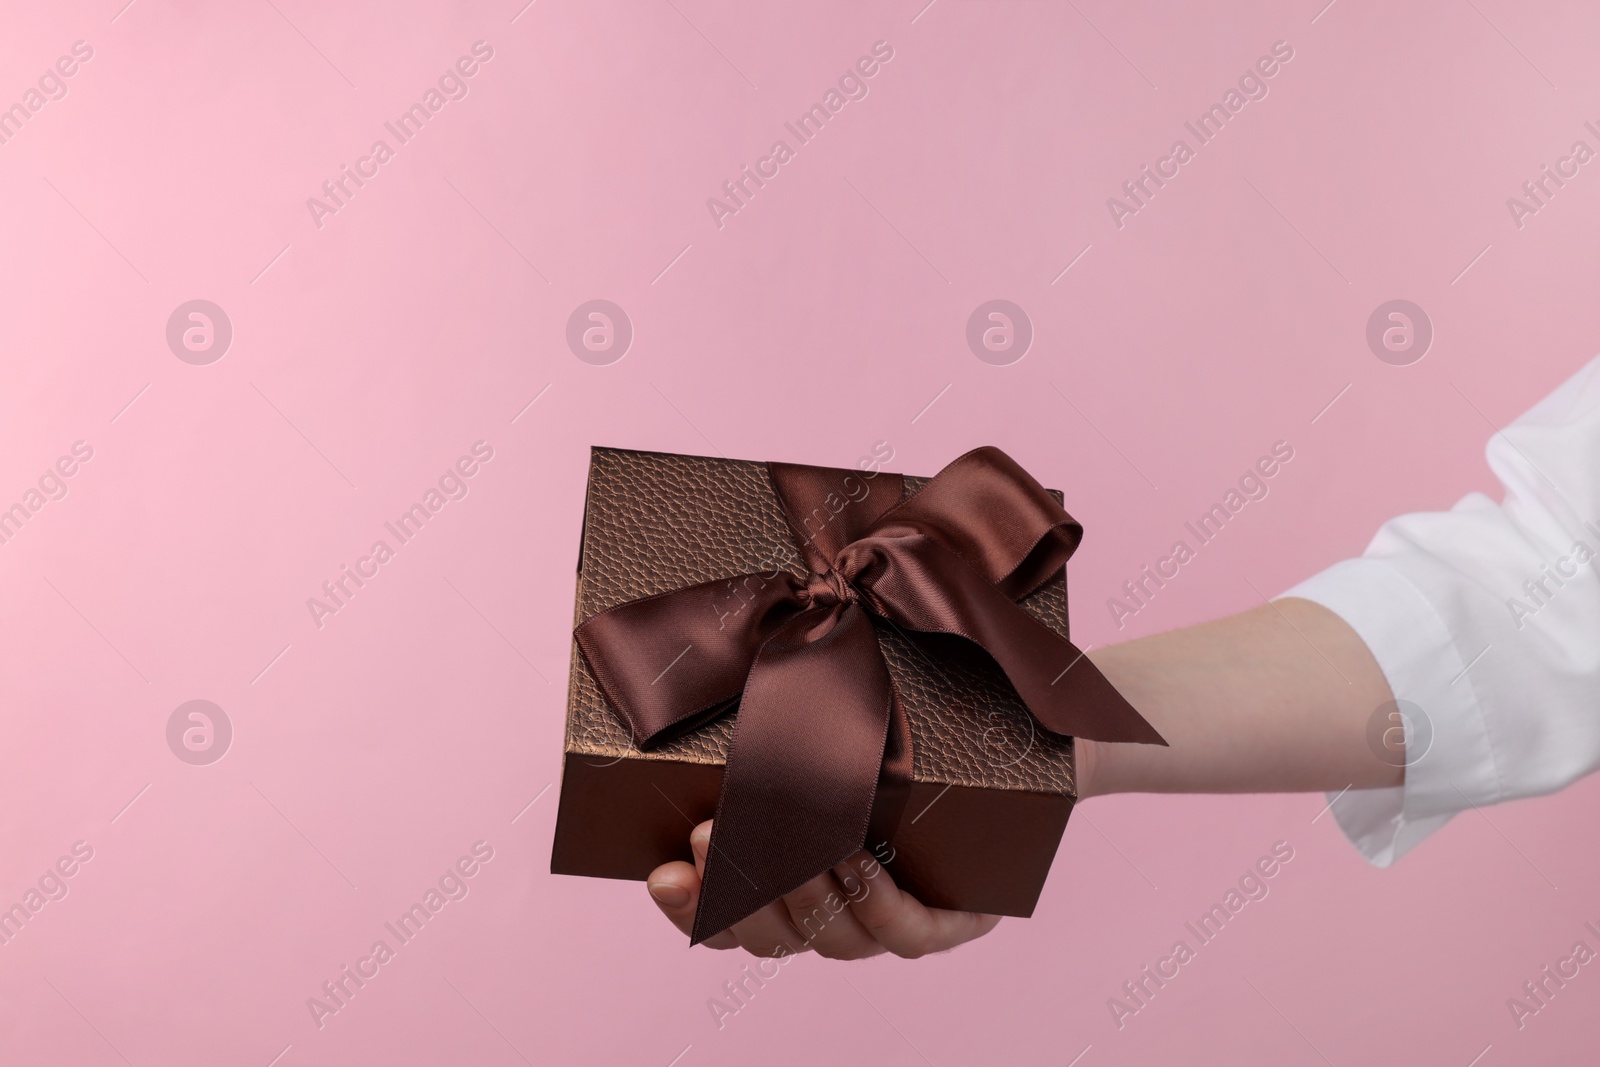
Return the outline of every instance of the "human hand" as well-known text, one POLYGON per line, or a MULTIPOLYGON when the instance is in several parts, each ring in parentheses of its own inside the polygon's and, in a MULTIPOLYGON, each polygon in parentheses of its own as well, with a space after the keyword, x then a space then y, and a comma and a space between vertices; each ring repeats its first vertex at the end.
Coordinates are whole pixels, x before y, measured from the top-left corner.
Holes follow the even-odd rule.
MULTIPOLYGON (((742 947, 758 957, 782 957, 812 950, 825 957, 844 960, 868 958, 888 951, 907 959, 946 950, 987 933, 999 923, 1000 916, 928 908, 897 887, 881 863, 864 850, 703 944, 719 950, 742 947)), ((692 929, 712 826, 709 820, 695 827, 689 836, 695 864, 676 861, 657 867, 646 880, 651 895, 664 914, 686 935, 692 929)))

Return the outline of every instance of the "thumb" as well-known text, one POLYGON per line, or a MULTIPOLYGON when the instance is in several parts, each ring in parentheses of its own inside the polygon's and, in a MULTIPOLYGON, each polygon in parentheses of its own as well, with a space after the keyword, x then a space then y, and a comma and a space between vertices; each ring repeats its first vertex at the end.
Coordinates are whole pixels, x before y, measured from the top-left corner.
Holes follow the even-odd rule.
MULTIPOLYGON (((708 821, 697 825, 691 833, 690 843, 695 862, 693 866, 685 862, 675 861, 657 867, 646 879, 650 895, 664 915, 685 935, 689 935, 693 927, 712 824, 708 821)), ((734 948, 738 946, 737 936, 729 929, 704 942, 709 947, 716 949, 734 948)))

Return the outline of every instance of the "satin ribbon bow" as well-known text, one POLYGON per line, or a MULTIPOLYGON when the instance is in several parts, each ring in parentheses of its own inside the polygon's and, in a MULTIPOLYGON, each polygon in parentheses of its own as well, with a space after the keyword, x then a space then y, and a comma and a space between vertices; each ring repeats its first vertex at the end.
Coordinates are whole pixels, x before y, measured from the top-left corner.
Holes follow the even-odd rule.
POLYGON ((1036 720, 1053 733, 1113 742, 1166 743, 1075 646, 1015 604, 1058 573, 1081 541, 1082 527, 1008 455, 985 446, 957 459, 905 501, 901 477, 768 462, 771 482, 809 573, 804 579, 782 569, 702 583, 611 607, 577 627, 575 637, 605 697, 644 749, 685 733, 739 702, 691 942, 697 945, 863 849, 876 801, 910 783, 910 736, 875 633, 876 625, 960 636, 980 646, 1001 668, 1036 720), (840 493, 853 479, 864 491, 840 493))

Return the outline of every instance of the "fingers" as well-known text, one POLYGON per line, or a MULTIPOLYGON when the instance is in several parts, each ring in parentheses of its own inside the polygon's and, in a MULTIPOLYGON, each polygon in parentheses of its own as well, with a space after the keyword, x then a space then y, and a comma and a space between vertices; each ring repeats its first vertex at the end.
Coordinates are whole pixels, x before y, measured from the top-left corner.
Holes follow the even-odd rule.
POLYGON ((944 951, 989 932, 999 923, 999 916, 929 908, 898 888, 881 864, 866 852, 860 852, 835 869, 849 896, 851 911, 864 930, 891 952, 904 958, 916 958, 934 952, 944 951))
POLYGON ((874 939, 852 912, 840 884, 831 872, 824 872, 781 900, 790 925, 804 937, 811 948, 824 957, 843 960, 862 959, 885 952, 884 946, 874 939))
MULTIPOLYGON (((997 916, 929 908, 900 889, 878 861, 863 851, 703 943, 714 949, 742 947, 756 956, 783 957, 813 949, 829 959, 863 959, 887 951, 908 959, 944 951, 989 932, 1000 922, 997 916)), ((666 917, 685 935, 692 931, 709 846, 711 822, 695 826, 690 839, 694 865, 676 860, 654 869, 647 880, 650 894, 666 917)))
MULTIPOLYGON (((804 940, 789 922, 787 913, 780 903, 775 902, 704 942, 717 948, 741 946, 754 955, 769 957, 797 954, 805 950, 804 940)), ((695 857, 697 874, 702 878, 710 842, 712 823, 708 820, 695 827, 690 836, 691 849, 695 857)), ((693 911, 691 907, 689 925, 681 928, 688 930, 692 925, 693 911)))
POLYGON ((804 937, 795 930, 781 901, 768 905, 733 926, 730 931, 745 950, 757 956, 768 957, 792 956, 804 952, 809 947, 804 937))
POLYGON ((695 826, 691 831, 690 840, 691 849, 694 857, 694 865, 698 879, 703 877, 713 822, 707 820, 695 826))

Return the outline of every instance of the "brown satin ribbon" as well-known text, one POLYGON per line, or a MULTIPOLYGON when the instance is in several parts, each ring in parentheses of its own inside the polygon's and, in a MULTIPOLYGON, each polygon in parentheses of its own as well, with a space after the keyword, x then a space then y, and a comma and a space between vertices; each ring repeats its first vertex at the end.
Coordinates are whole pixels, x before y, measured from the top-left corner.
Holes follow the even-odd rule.
POLYGON ((1111 742, 1166 743, 1077 648, 1016 605, 1060 570, 1081 541, 1082 528, 1029 474, 998 448, 981 447, 957 459, 908 500, 899 475, 881 474, 868 480, 850 471, 768 462, 771 482, 810 574, 803 579, 783 570, 707 582, 626 603, 596 615, 577 628, 575 638, 608 702, 644 749, 693 729, 739 702, 691 942, 697 945, 864 848, 870 823, 892 829, 911 774, 910 736, 873 628, 881 619, 907 630, 959 635, 979 645, 995 660, 1039 723, 1054 733, 1111 742), (858 500, 840 491, 852 478, 868 490, 858 500))

